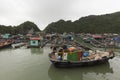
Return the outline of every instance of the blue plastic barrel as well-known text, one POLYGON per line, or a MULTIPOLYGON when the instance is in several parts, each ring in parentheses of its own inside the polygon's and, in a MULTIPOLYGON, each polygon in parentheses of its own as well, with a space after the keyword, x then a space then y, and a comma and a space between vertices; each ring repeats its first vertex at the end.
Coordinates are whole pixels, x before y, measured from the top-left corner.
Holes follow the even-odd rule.
POLYGON ((89 56, 89 52, 84 52, 83 55, 84 57, 88 57, 89 56))

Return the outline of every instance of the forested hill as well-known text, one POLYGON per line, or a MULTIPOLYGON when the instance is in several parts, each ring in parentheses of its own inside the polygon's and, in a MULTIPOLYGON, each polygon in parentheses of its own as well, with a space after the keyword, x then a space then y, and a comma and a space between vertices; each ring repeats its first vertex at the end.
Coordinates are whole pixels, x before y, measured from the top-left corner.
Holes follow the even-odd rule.
POLYGON ((4 34, 3 33, 17 34, 27 34, 32 28, 35 32, 39 32, 40 30, 37 26, 37 25, 32 22, 28 21, 25 22, 17 26, 10 26, 0 25, 0 33, 4 34))
POLYGON ((81 32, 88 33, 120 33, 120 12, 116 12, 116 13, 101 15, 92 15, 80 18, 80 19, 73 22, 69 21, 60 20, 56 22, 54 22, 48 25, 44 30, 44 31, 49 32, 57 32, 61 33, 66 32, 73 32, 77 33, 81 32))

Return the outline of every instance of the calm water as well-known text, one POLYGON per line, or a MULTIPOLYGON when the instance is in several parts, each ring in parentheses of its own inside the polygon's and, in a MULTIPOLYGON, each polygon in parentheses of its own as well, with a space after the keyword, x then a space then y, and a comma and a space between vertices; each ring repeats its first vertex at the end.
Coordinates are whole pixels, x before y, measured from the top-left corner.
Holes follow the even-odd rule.
POLYGON ((72 68, 66 68, 62 69, 56 68, 52 65, 48 58, 48 54, 51 50, 47 47, 46 47, 42 49, 31 48, 29 49, 24 48, 12 49, 8 49, 0 50, 0 80, 120 80, 120 54, 118 50, 116 53, 117 56, 113 59, 109 61, 109 63, 101 65, 90 67, 72 68))

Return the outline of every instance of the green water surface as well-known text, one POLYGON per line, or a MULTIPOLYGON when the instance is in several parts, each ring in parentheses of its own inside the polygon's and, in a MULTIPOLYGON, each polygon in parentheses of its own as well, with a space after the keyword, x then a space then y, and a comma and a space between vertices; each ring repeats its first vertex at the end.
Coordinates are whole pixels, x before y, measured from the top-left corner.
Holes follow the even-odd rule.
POLYGON ((0 50, 0 80, 120 80, 120 54, 118 49, 116 52, 116 57, 108 62, 108 63, 100 65, 89 67, 71 68, 55 68, 51 63, 49 60, 48 55, 50 52, 51 51, 50 48, 46 47, 42 48, 44 49, 35 48, 31 48, 27 49, 25 48, 9 49, 11 48, 7 49, 0 50))

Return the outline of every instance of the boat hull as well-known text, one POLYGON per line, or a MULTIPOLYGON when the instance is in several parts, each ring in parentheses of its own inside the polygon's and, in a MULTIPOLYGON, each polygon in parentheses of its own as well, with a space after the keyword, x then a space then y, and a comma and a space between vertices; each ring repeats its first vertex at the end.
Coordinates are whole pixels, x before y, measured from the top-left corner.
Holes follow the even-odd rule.
POLYGON ((51 61, 55 66, 56 67, 76 67, 89 66, 94 66, 95 65, 107 63, 109 59, 112 59, 114 57, 111 57, 107 58, 103 58, 99 60, 87 61, 73 61, 75 62, 71 61, 73 62, 67 61, 57 61, 51 60, 51 61))
POLYGON ((18 48, 21 47, 25 45, 25 43, 16 43, 18 44, 14 44, 10 45, 14 48, 18 48))
POLYGON ((0 49, 11 47, 12 43, 2 46, 0 46, 0 49))

